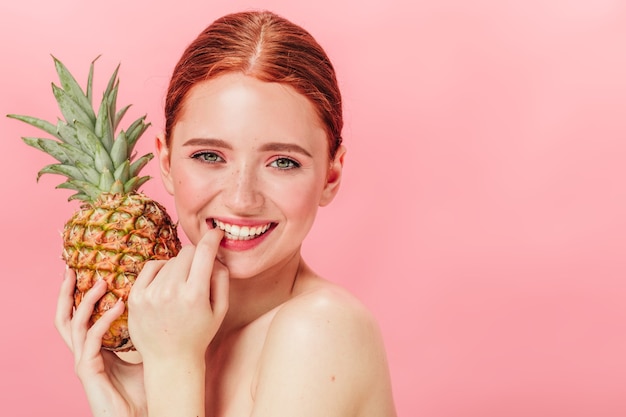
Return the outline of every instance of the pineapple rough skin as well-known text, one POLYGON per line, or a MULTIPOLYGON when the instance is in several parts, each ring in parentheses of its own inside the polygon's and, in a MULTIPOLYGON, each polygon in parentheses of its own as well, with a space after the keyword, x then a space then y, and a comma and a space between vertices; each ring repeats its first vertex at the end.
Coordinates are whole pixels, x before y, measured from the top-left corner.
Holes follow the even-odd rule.
MULTIPOLYGON (((177 255, 181 247, 177 234, 176 227, 162 205, 140 193, 124 194, 104 194, 92 204, 86 204, 66 223, 63 234, 64 247, 63 260, 77 273, 77 286, 75 292, 75 306, 79 305, 85 293, 100 279, 106 280, 108 288, 107 293, 98 301, 91 319, 91 325, 121 297, 126 303, 132 285, 145 262, 149 260, 166 260, 177 255)), ((103 338, 103 347, 108 350, 117 351, 126 351, 134 349, 129 335, 127 321, 128 313, 127 306, 122 316, 115 320, 103 338)))
MULTIPOLYGON (((118 67, 111 76, 97 109, 92 105, 94 61, 90 65, 87 87, 83 90, 74 77, 62 62, 53 57, 61 87, 52 84, 52 90, 64 120, 59 119, 54 123, 30 116, 11 114, 7 115, 44 131, 55 138, 23 137, 25 143, 55 158, 59 162, 48 165, 39 171, 38 175, 53 174, 65 176, 67 180, 56 187, 77 191, 68 199, 84 201, 84 206, 66 223, 63 235, 64 244, 63 259, 77 274, 77 288, 75 292, 75 306, 80 303, 85 292, 89 290, 97 280, 104 279, 108 285, 108 291, 95 307, 91 320, 92 324, 120 298, 126 302, 132 285, 145 262, 152 259, 161 260, 176 256, 181 245, 176 232, 176 228, 163 206, 137 191, 151 177, 139 175, 141 170, 154 156, 150 153, 135 159, 133 149, 150 124, 145 122, 145 116, 138 118, 124 130, 118 130, 121 121, 130 105, 118 109, 117 102, 119 84, 118 67)), ((115 351, 132 350, 127 323, 127 309, 122 316, 114 322, 103 341, 103 348, 115 351)))

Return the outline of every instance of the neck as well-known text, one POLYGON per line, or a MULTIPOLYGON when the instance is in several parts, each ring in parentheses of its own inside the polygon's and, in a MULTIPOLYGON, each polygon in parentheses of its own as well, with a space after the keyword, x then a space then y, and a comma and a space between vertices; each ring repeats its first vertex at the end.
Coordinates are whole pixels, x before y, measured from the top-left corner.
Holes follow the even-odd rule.
POLYGON ((229 309, 220 329, 219 333, 228 334, 244 327, 266 313, 287 301, 291 297, 300 272, 305 266, 298 250, 291 258, 258 276, 240 279, 231 278, 229 290, 229 309))

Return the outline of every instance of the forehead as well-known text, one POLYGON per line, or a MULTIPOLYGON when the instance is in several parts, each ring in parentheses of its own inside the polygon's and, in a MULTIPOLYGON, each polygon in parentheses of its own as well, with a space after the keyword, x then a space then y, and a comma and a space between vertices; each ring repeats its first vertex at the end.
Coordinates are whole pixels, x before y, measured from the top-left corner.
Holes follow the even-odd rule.
POLYGON ((234 139, 246 137, 265 138, 273 140, 304 140, 313 143, 320 141, 327 147, 326 134, 313 105, 307 98, 288 85, 264 81, 238 73, 230 73, 196 84, 187 94, 172 136, 208 136, 226 139, 234 139))

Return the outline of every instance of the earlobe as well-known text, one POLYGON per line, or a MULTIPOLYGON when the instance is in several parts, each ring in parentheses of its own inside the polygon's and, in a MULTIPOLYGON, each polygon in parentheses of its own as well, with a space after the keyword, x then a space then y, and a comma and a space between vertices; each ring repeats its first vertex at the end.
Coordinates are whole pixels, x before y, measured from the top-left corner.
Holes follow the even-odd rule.
POLYGON ((156 152, 160 170, 161 176, 164 186, 166 190, 169 194, 173 195, 174 192, 173 181, 171 177, 171 171, 170 154, 168 146, 163 132, 156 137, 155 144, 156 152))
POLYGON ((346 153, 346 149, 344 145, 341 145, 338 149, 334 159, 330 164, 326 182, 319 204, 322 207, 330 204, 338 192, 341 181, 344 162, 344 158, 346 153))

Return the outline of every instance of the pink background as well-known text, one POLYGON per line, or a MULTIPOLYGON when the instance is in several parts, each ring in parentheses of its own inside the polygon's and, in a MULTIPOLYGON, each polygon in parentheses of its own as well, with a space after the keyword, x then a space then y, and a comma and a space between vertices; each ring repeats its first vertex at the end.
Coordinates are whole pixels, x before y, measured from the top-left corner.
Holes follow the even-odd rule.
MULTIPOLYGON (((400 416, 626 416, 626 3, 618 0, 444 1, 375 0, 259 1, 139 1, 19 0, 0 5, 1 61, 0 114, 21 113, 52 119, 59 114, 48 85, 57 79, 49 53, 59 57, 84 83, 91 58, 103 54, 96 69, 96 95, 116 64, 121 61, 121 103, 135 103, 127 120, 147 112, 153 124, 139 148, 152 151, 152 138, 163 125, 162 106, 168 77, 183 48, 206 24, 224 13, 252 7, 272 9, 309 29, 326 48, 337 68, 345 99, 345 138, 349 151, 342 193, 330 207, 322 210, 304 252, 319 272, 349 288, 368 305, 380 321, 388 349, 398 411, 400 416)), ((62 179, 48 175, 35 183, 36 171, 52 160, 20 142, 19 136, 39 133, 23 124, 1 117, 2 271, 0 394, 3 416, 86 415, 88 410, 69 355, 52 325, 57 292, 62 274, 59 231, 75 206, 64 201, 70 192, 52 189, 62 179)), ((173 205, 156 178, 143 189, 169 207, 173 205)), ((146 169, 155 176, 155 162, 146 169)))

